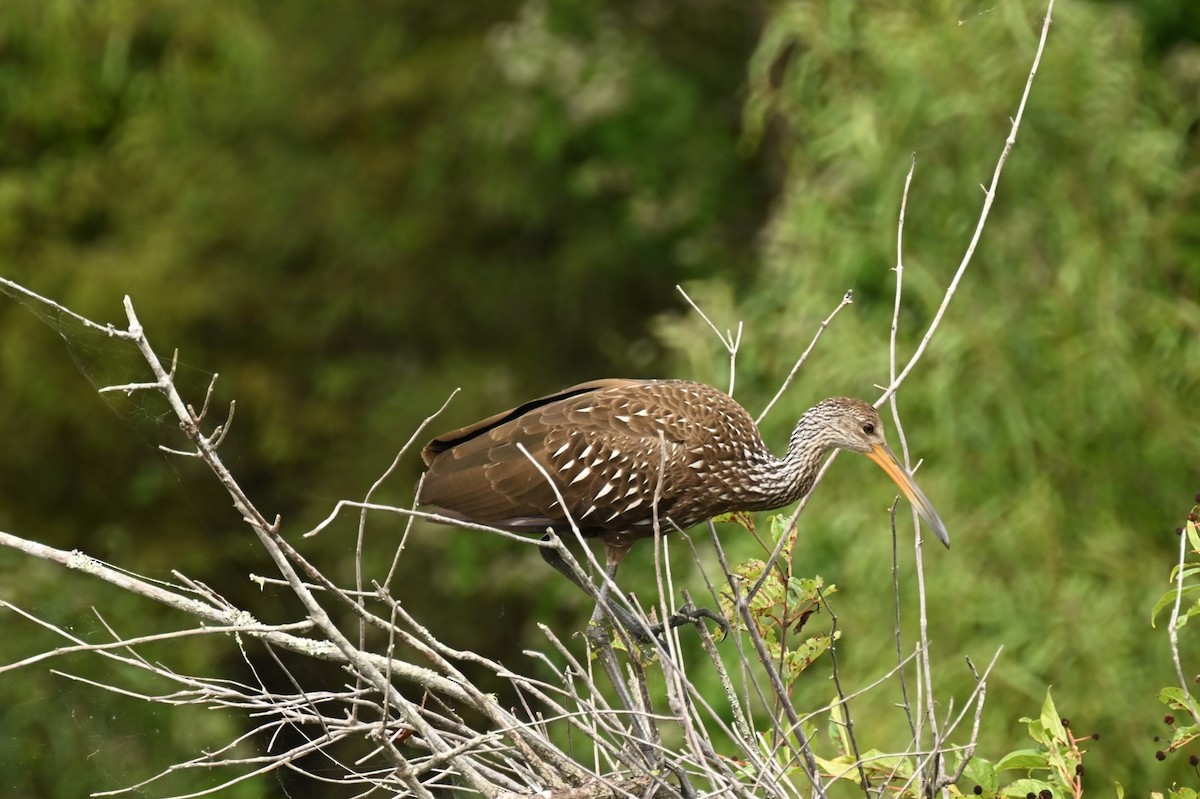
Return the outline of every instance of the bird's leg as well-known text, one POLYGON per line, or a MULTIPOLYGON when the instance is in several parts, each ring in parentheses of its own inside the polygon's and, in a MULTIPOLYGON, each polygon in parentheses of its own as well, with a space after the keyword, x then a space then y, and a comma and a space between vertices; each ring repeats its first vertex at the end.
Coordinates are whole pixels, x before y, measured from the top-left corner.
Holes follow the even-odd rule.
MULTIPOLYGON (((589 624, 589 629, 593 629, 598 625, 606 628, 605 607, 619 623, 642 643, 649 642, 653 633, 631 613, 612 600, 608 594, 608 587, 611 583, 621 560, 629 548, 627 544, 618 555, 606 543, 606 572, 608 577, 599 588, 600 596, 600 603, 589 624)), ((581 577, 562 557, 556 549, 549 547, 539 547, 540 553, 546 562, 591 597, 595 595, 596 587, 583 581, 581 577)), ((542 537, 542 541, 552 541, 555 534, 549 533, 542 537)))
MULTIPOLYGON (((650 768, 658 768, 657 750, 647 742, 652 740, 651 732, 633 700, 623 679, 612 647, 607 612, 612 614, 618 624, 642 642, 649 641, 649 634, 644 625, 631 614, 610 599, 608 588, 628 547, 616 552, 606 544, 606 572, 608 579, 600 586, 597 604, 588 625, 586 637, 615 690, 620 703, 636 721, 640 752, 650 768)), ((590 596, 596 596, 597 588, 583 579, 562 556, 557 549, 541 546, 540 551, 545 561, 590 596)), ((548 542, 553 540, 554 533, 547 533, 542 540, 548 542)), ((632 643, 626 638, 627 647, 632 643)))
POLYGON ((665 630, 700 621, 702 619, 709 619, 720 627, 724 636, 728 635, 730 631, 729 622, 724 616, 709 608, 699 607, 689 604, 685 604, 663 622, 652 625, 649 630, 653 635, 657 636, 665 630))
POLYGON ((600 585, 598 602, 588 626, 588 639, 595 647, 599 648, 608 644, 607 620, 605 616, 605 609, 631 634, 644 644, 650 640, 650 633, 644 625, 610 598, 609 587, 615 584, 615 577, 620 563, 628 552, 630 544, 615 544, 606 540, 604 544, 606 577, 600 585))
MULTIPOLYGON (((630 548, 631 544, 617 545, 605 543, 607 579, 599 587, 600 599, 589 623, 589 636, 598 636, 595 640, 589 639, 595 647, 600 645, 599 637, 606 637, 607 622, 605 608, 615 620, 642 644, 649 643, 667 629, 671 629, 707 618, 718 624, 727 636, 729 629, 728 622, 719 614, 707 608, 697 608, 687 604, 663 622, 647 626, 634 615, 611 599, 608 593, 620 563, 630 548)), ((589 596, 595 596, 596 587, 583 581, 581 577, 562 557, 556 549, 549 547, 539 547, 540 553, 545 561, 589 596)), ((549 533, 542 537, 542 541, 551 541, 555 533, 549 533)))
MULTIPOLYGON (((552 547, 539 547, 539 551, 544 561, 590 596, 592 592, 588 590, 581 577, 561 555, 558 550, 552 547)), ((551 543, 557 537, 555 533, 550 532, 541 537, 542 542, 551 543)))
MULTIPOLYGON (((602 604, 606 605, 623 626, 638 639, 639 643, 646 644, 659 637, 665 630, 670 629, 707 618, 717 623, 726 635, 729 631, 728 622, 719 614, 707 608, 697 608, 689 603, 663 621, 647 626, 608 598, 607 593, 614 580, 617 568, 632 546, 632 542, 614 543, 606 540, 605 545, 607 578, 600 589, 600 599, 602 604)), ((591 622, 593 626, 604 621, 604 615, 599 604, 591 622)))
POLYGON ((586 636, 619 696, 625 708, 629 710, 637 734, 633 737, 639 753, 652 770, 660 769, 661 758, 655 745, 660 739, 657 728, 652 719, 644 715, 645 706, 632 700, 617 664, 609 633, 609 626, 605 611, 611 613, 618 626, 614 628, 632 654, 632 643, 629 636, 635 637, 641 645, 651 642, 650 633, 643 623, 612 601, 609 595, 609 587, 615 585, 614 579, 620 563, 628 552, 632 542, 613 542, 605 540, 606 577, 601 586, 597 604, 588 626, 586 636))

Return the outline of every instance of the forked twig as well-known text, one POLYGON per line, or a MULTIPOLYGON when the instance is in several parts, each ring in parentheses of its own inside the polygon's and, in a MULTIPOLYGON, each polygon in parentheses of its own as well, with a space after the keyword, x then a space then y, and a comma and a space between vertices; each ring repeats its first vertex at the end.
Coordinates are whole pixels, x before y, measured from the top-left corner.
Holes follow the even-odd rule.
POLYGON ((787 376, 773 397, 767 404, 755 420, 755 425, 760 425, 774 406, 786 391, 813 350, 826 329, 842 309, 853 302, 853 290, 847 290, 839 304, 820 324, 809 344, 794 364, 787 376))
POLYGON ((979 243, 997 191, 1001 174, 1013 147, 1043 54, 1051 22, 1054 0, 1049 0, 1033 62, 1009 133, 995 167, 991 181, 985 192, 985 197, 978 221, 966 250, 937 310, 918 347, 900 373, 894 376, 875 403, 877 407, 887 400, 896 392, 920 359, 940 324, 979 243))
POLYGON ((709 317, 694 301, 681 286, 677 285, 676 288, 686 301, 707 324, 721 342, 729 357, 729 382, 727 393, 732 396, 735 389, 736 359, 743 331, 743 322, 738 320, 736 334, 729 329, 723 334, 709 317))

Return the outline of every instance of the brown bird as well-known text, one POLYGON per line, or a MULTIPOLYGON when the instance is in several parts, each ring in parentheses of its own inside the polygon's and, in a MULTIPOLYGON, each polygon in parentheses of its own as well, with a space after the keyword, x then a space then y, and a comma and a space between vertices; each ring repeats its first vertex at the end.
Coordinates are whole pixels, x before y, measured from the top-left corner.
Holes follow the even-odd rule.
MULTIPOLYGON (((435 438, 421 453, 428 467, 417 500, 445 517, 512 531, 571 532, 571 519, 584 538, 602 538, 610 576, 636 540, 653 536, 656 517, 662 531, 687 528, 725 512, 773 510, 796 501, 811 489, 825 453, 838 448, 861 452, 881 466, 902 490, 944 545, 949 546, 948 532, 934 508, 887 446, 877 410, 862 400, 838 397, 823 400, 803 414, 792 433, 786 454, 778 458, 766 447, 749 413, 727 394, 703 384, 679 380, 602 379, 571 387, 435 438)), ((541 548, 543 558, 579 585, 577 578, 555 549, 541 548)))

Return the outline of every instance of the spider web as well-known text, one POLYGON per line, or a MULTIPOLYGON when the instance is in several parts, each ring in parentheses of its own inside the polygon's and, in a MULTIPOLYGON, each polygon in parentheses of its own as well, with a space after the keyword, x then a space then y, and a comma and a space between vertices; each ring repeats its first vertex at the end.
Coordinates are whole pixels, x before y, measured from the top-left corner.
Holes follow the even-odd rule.
MULTIPOLYGON (((137 439, 157 455, 148 468, 173 486, 168 489, 173 499, 181 499, 191 511, 192 520, 205 532, 229 526, 228 516, 216 517, 213 505, 203 499, 212 475, 192 473, 193 460, 162 452, 160 446, 186 451, 192 449, 165 397, 156 390, 99 391, 110 386, 154 382, 154 375, 134 342, 115 334, 128 328, 128 322, 110 323, 111 333, 63 307, 0 277, 0 291, 60 336, 75 367, 95 393, 137 439)), ((161 764, 155 763, 132 763, 120 756, 121 740, 134 740, 146 730, 122 733, 119 721, 114 727, 97 714, 115 705, 95 694, 101 690, 31 671, 28 676, 44 686, 25 696, 17 696, 8 711, 29 719, 46 715, 44 689, 57 692, 55 705, 71 708, 69 713, 55 713, 55 718, 74 727, 74 737, 87 748, 87 760, 81 771, 100 777, 103 783, 90 786, 94 789, 117 788, 136 783, 161 764)), ((178 361, 174 379, 182 396, 194 402, 197 411, 217 373, 178 361)), ((89 641, 105 637, 104 630, 84 607, 68 609, 69 599, 52 612, 52 616, 76 615, 69 628, 89 641)), ((48 665, 71 673, 90 673, 75 655, 61 663, 48 665)), ((213 407, 207 429, 224 420, 223 408, 213 407)), ((273 784, 286 795, 287 786, 276 774, 273 784)), ((20 765, 36 773, 41 763, 32 761, 20 765)), ((171 709, 163 707, 154 712, 165 720, 171 709)), ((135 795, 161 795, 162 787, 135 795)), ((0 793, 11 787, 0 776, 0 793)), ((151 734, 167 732, 164 726, 151 734)), ((235 453, 230 460, 241 462, 235 453)))
MULTIPOLYGON (((185 450, 188 445, 165 398, 157 391, 99 392, 106 386, 151 382, 154 378, 145 360, 133 342, 90 326, 78 316, 56 304, 49 304, 41 298, 27 296, 0 281, 0 289, 59 335, 77 369, 114 413, 131 427, 143 442, 156 448, 160 444, 185 450)), ((181 362, 177 368, 176 380, 184 396, 202 396, 216 373, 181 362)), ((114 332, 125 331, 127 324, 109 323, 114 332)))

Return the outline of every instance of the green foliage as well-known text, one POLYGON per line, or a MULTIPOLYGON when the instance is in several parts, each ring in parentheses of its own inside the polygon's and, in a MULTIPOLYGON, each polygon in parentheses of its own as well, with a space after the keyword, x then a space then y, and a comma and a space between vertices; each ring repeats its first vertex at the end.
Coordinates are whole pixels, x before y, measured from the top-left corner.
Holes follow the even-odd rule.
MULTIPOLYGON (((1109 778, 1139 794, 1190 774, 1184 762, 1156 763, 1152 738, 1159 731, 1148 714, 1168 663, 1142 623, 1161 592, 1161 564, 1172 561, 1171 509, 1200 471, 1200 247, 1194 236, 1200 169, 1192 127, 1200 111, 1188 68, 1160 72, 1145 67, 1138 24, 1118 7, 1059 4, 1046 53, 980 245, 922 361, 897 397, 921 485, 949 527, 954 549, 925 555, 931 637, 939 685, 961 697, 973 683, 960 658, 989 656, 1000 642, 1006 647, 990 692, 981 749, 1006 751, 1021 732, 1011 719, 1053 683, 1058 700, 1103 735, 1092 750, 1109 778)), ((721 328, 747 323, 737 363, 737 394, 755 412, 766 400, 848 288, 856 299, 831 324, 790 390, 763 424, 766 439, 781 445, 800 411, 826 395, 873 396, 889 377, 888 341, 895 293, 896 232, 903 182, 915 152, 916 168, 907 205, 897 359, 902 366, 922 338, 966 247, 1030 67, 1045 3, 1009 2, 974 11, 944 0, 904 3, 776 2, 750 67, 747 132, 784 151, 785 190, 764 231, 761 269, 747 286, 716 280, 688 285, 690 294, 721 328)), ((887 507, 895 489, 860 459, 842 455, 801 516, 798 557, 840 586, 842 627, 855 630, 855 656, 843 664, 848 684, 867 683, 894 661, 887 507)), ((725 354, 702 320, 672 317, 659 326, 677 356, 677 373, 725 383, 725 354)), ((904 629, 914 629, 913 567, 901 546, 904 629)), ((906 724, 881 701, 868 699, 866 714, 901 738, 906 724)), ((1195 640, 1183 643, 1185 659, 1200 659, 1195 640)), ((814 684, 809 699, 824 701, 814 684)))
POLYGON ((1039 717, 1035 719, 1024 717, 1020 720, 1027 725, 1029 736, 1040 746, 1036 749, 1010 753, 996 763, 996 771, 1019 770, 1029 773, 1026 778, 1015 781, 1002 789, 1002 796, 1022 797, 1031 792, 1040 795, 1042 790, 1049 790, 1056 796, 1080 796, 1082 792, 1082 766, 1084 750, 1079 749, 1079 742, 1090 740, 1091 736, 1076 738, 1070 731, 1067 720, 1059 714, 1048 690, 1039 717), (1044 780, 1034 776, 1037 772, 1046 772, 1044 780))
MULTIPOLYGON (((766 547, 785 539, 777 562, 747 606, 757 634, 761 636, 790 696, 807 667, 841 638, 841 630, 813 635, 792 645, 787 643, 788 632, 799 632, 813 613, 827 607, 826 598, 837 590, 819 578, 797 577, 792 568, 797 529, 784 514, 770 516, 771 538, 766 547)), ((1036 747, 1011 751, 992 761, 976 753, 963 768, 963 775, 983 796, 1022 799, 1030 795, 1080 798, 1083 790, 1083 744, 1099 736, 1075 737, 1047 689, 1038 718, 1020 718, 1036 747)), ((898 789, 896 795, 920 799, 923 788, 914 777, 922 767, 922 756, 885 753, 889 750, 872 747, 859 752, 850 737, 847 705, 836 701, 828 713, 827 738, 835 752, 824 757, 818 745, 814 756, 824 778, 859 785, 864 774, 872 786, 898 789)), ((734 632, 746 629, 737 608, 745 603, 748 592, 764 574, 765 562, 754 558, 732 569, 737 578, 737 597, 728 591, 721 594, 721 606, 734 632)), ((793 776, 800 784, 806 780, 799 756, 794 747, 777 741, 765 729, 759 735, 767 753, 784 763, 791 763, 793 776)), ((879 737, 880 724, 859 725, 859 734, 869 742, 903 749, 903 743, 879 737)), ((815 725, 805 725, 806 739, 814 741, 815 725)), ((968 795, 953 785, 951 792, 955 797, 968 795)))
MULTIPOLYGON (((1194 600, 1189 604, 1183 602, 1183 598, 1200 589, 1200 582, 1194 579, 1200 572, 1200 564, 1189 566, 1186 560, 1172 568, 1170 579, 1173 587, 1162 595, 1151 610, 1151 626, 1155 626, 1159 614, 1168 607, 1179 605, 1179 611, 1174 621, 1176 628, 1182 628, 1190 618, 1200 612, 1200 600, 1194 600)), ((1184 527, 1179 529, 1180 534, 1186 535, 1186 540, 1190 547, 1190 555, 1200 555, 1200 530, 1195 521, 1189 519, 1184 527)), ((1196 515, 1200 510, 1193 508, 1192 515, 1196 515)))
MULTIPOLYGON (((1022 718, 1030 738, 1038 745, 1034 748, 1015 750, 994 761, 976 754, 968 761, 959 784, 949 787, 950 796, 958 797, 981 796, 987 799, 994 797, 1024 799, 1030 794, 1046 798, 1045 790, 1053 797, 1080 797, 1082 793, 1083 757, 1086 752, 1079 744, 1091 740, 1091 735, 1079 738, 1072 735, 1066 721, 1059 716, 1048 691, 1038 719, 1022 718)), ((864 771, 874 787, 885 786, 896 789, 896 795, 918 799, 922 795, 920 784, 912 779, 921 758, 910 755, 887 755, 873 749, 862 753, 864 771)), ((837 756, 817 759, 823 771, 837 780, 859 784, 859 772, 851 765, 856 761, 848 744, 843 743, 837 756)), ((831 718, 831 725, 843 726, 831 718)))
POLYGON ((783 685, 790 691, 807 668, 831 647, 840 636, 840 632, 832 631, 811 635, 794 643, 789 640, 792 635, 801 633, 811 616, 827 606, 826 598, 836 592, 836 585, 826 586, 822 577, 800 577, 793 573, 792 553, 796 540, 796 527, 788 525, 786 516, 769 516, 772 544, 786 537, 776 565, 767 573, 765 560, 751 559, 734 568, 733 573, 737 576, 736 595, 730 590, 721 591, 720 603, 723 614, 730 622, 731 631, 746 630, 745 620, 737 609, 744 604, 757 633, 761 637, 772 662, 778 668, 783 685), (761 580, 762 584, 751 598, 750 593, 761 580))
MULTIPOLYGON (((1175 637, 1182 631, 1190 618, 1200 612, 1195 601, 1188 605, 1183 598, 1200 586, 1195 579, 1200 572, 1200 525, 1196 522, 1200 515, 1200 493, 1196 504, 1192 507, 1184 527, 1179 530, 1185 557, 1171 571, 1170 581, 1173 587, 1163 595, 1155 605, 1151 618, 1152 625, 1162 610, 1172 606, 1171 622, 1174 626, 1175 637)), ((1170 710, 1162 720, 1172 731, 1171 736, 1159 750, 1157 756, 1163 760, 1169 755, 1184 751, 1193 753, 1190 759, 1194 761, 1200 738, 1200 703, 1195 692, 1185 685, 1171 685, 1159 691, 1158 698, 1170 710), (1191 723, 1182 723, 1177 713, 1191 719, 1191 723)), ((1194 628, 1185 632, 1187 638, 1194 638, 1194 628)), ((1179 647, 1178 642, 1173 642, 1172 647, 1179 647)))

